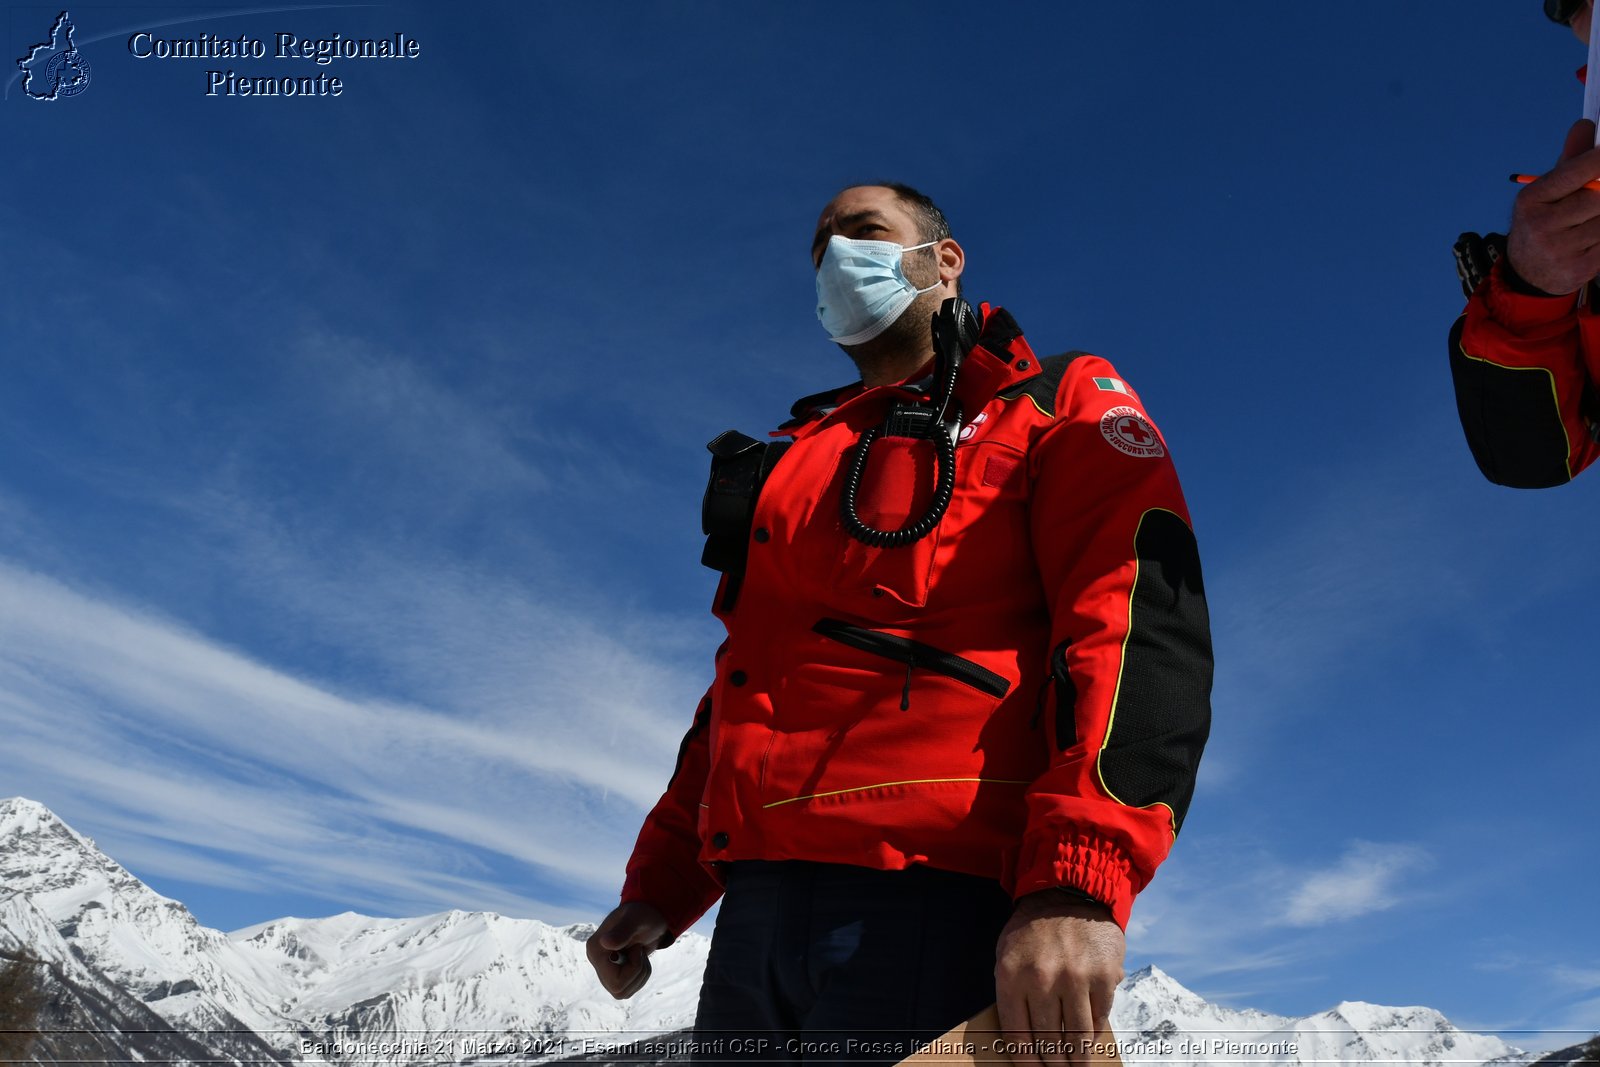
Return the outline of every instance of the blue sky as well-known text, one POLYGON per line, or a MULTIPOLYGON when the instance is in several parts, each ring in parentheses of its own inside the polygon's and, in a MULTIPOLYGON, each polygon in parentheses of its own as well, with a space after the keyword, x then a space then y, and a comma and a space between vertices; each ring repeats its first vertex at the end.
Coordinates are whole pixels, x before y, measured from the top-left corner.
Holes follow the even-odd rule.
MULTIPOLYGON (((1484 483, 1459 436, 1445 362, 1445 334, 1461 303, 1449 248, 1459 230, 1504 228, 1513 191, 1506 174, 1547 168, 1581 102, 1582 49, 1525 2, 1343 4, 1058 5, 625 3, 218 9, 106 5, 72 10, 93 82, 72 99, 35 102, 7 81, 0 203, 0 793, 39 799, 208 924, 229 929, 281 915, 486 908, 562 922, 604 914, 641 816, 663 785, 718 643, 697 527, 708 439, 729 426, 764 431, 800 396, 854 376, 815 322, 807 247, 818 209, 841 184, 892 176, 939 199, 968 253, 967 292, 1010 308, 1039 350, 1103 353, 1137 387, 1177 457, 1201 541, 1217 643, 1216 727, 1183 839, 1133 913, 1129 966, 1155 962, 1206 997, 1296 1015, 1349 999, 1436 1006, 1464 1027, 1600 1030, 1592 605, 1600 561, 1587 551, 1600 480, 1533 494, 1484 483), (422 49, 413 61, 139 60, 126 46, 139 29, 169 36, 411 36, 422 49), (340 98, 207 98, 206 69, 342 77, 340 98)), ((7 7, 8 58, 44 38, 59 8, 7 7)), ((1509 1035, 1530 1047, 1571 1043, 1566 1033, 1509 1035)))

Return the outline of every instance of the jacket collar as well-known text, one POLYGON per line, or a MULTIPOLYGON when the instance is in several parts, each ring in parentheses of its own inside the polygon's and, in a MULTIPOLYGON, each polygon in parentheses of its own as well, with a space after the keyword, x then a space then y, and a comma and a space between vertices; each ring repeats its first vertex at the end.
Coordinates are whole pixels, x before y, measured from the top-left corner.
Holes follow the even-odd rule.
MULTIPOLYGON (((1012 316, 1002 308, 983 303, 980 307, 982 323, 978 342, 968 354, 958 375, 955 392, 964 413, 975 414, 997 393, 1040 373, 1039 362, 1012 316)), ((791 418, 771 432, 771 436, 788 436, 806 424, 826 417, 841 405, 865 391, 858 379, 851 384, 826 390, 800 398, 791 408, 791 418)), ((930 367, 926 363, 913 377, 889 387, 924 393, 931 380, 930 367)))

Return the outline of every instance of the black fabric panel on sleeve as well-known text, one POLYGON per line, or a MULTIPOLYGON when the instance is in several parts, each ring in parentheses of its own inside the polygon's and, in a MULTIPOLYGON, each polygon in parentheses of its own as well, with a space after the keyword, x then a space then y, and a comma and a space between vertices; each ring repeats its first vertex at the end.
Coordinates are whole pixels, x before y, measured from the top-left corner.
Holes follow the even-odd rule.
POLYGON ((1154 508, 1143 516, 1135 540, 1138 572, 1130 599, 1130 626, 1110 731, 1100 758, 1100 773, 1106 788, 1122 803, 1139 808, 1160 802, 1172 809, 1175 829, 1180 829, 1192 797, 1199 760, 1209 733, 1212 656, 1209 624, 1197 547, 1189 526, 1176 513, 1154 508))
POLYGON ((1071 677, 1067 662, 1068 643, 1062 642, 1051 657, 1051 682, 1054 687, 1056 699, 1055 718, 1056 745, 1062 752, 1077 744, 1076 714, 1077 688, 1071 677))
POLYGON ((1508 368, 1468 356, 1460 344, 1466 318, 1457 319, 1449 337, 1450 363, 1459 418, 1472 455, 1485 478, 1496 484, 1517 488, 1547 488, 1568 482, 1568 439, 1562 423, 1550 372, 1539 368, 1508 368))

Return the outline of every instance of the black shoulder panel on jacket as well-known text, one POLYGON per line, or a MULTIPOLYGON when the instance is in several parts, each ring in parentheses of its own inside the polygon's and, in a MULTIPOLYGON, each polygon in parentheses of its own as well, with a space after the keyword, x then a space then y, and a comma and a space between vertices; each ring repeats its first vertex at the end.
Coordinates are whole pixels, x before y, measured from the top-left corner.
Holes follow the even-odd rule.
POLYGON ((1026 395, 1043 411, 1051 417, 1056 416, 1055 399, 1062 379, 1069 364, 1078 357, 1087 354, 1079 349, 1065 353, 1044 357, 1039 360, 1040 372, 1033 376, 996 394, 1003 399, 1013 400, 1026 395))
POLYGON ((1568 482, 1568 439, 1562 423, 1551 372, 1540 368, 1509 368, 1467 355, 1461 344, 1465 320, 1465 315, 1457 319, 1449 336, 1450 362, 1459 418, 1471 452, 1482 474, 1493 483, 1518 488, 1547 488, 1568 482))
POLYGON ((1198 765, 1211 725, 1210 695, 1213 663, 1208 616, 1196 542, 1188 525, 1175 512, 1154 508, 1143 515, 1134 539, 1138 570, 1130 601, 1130 626, 1124 649, 1122 671, 1108 734, 1099 764, 1102 782, 1116 799, 1135 808, 1161 803, 1171 808, 1175 830, 1182 826, 1193 792, 1198 765))

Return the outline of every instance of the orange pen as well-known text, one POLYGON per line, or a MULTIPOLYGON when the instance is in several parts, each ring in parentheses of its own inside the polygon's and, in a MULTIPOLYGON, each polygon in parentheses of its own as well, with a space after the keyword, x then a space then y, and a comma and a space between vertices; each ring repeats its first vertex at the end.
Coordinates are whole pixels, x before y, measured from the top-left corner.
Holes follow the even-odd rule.
MULTIPOLYGON (((1528 184, 1538 180, 1539 175, 1517 174, 1510 175, 1510 180, 1519 184, 1528 184)), ((1585 183, 1584 188, 1600 191, 1600 179, 1585 183)))

